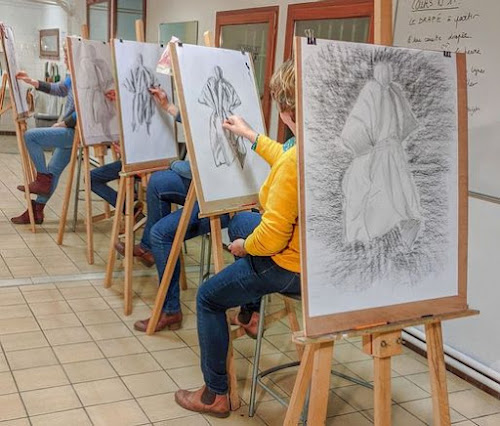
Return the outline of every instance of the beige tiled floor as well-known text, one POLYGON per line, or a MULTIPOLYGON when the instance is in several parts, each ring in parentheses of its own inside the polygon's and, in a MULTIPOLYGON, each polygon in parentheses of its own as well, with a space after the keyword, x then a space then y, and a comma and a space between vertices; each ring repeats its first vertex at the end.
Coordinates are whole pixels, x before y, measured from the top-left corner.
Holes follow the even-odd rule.
MULTIPOLYGON (((7 219, 23 209, 22 194, 14 189, 19 182, 19 163, 17 155, 0 153, 0 166, 3 171, 0 180, 0 426, 43 425, 118 425, 196 426, 207 425, 282 425, 285 409, 268 394, 259 390, 257 416, 248 418, 251 367, 253 361, 254 341, 244 337, 234 343, 239 390, 243 406, 228 419, 220 420, 187 412, 174 403, 174 392, 181 387, 196 388, 202 383, 196 327, 195 299, 197 283, 196 266, 201 244, 196 240, 189 242, 187 260, 189 289, 181 294, 185 322, 177 332, 166 331, 150 337, 133 330, 134 321, 148 316, 156 293, 156 276, 134 278, 134 312, 127 318, 123 313, 123 286, 118 278, 111 289, 104 288, 101 279, 92 279, 83 274, 103 271, 111 223, 96 225, 96 265, 90 267, 85 261, 85 237, 80 223, 77 233, 68 232, 63 247, 55 243, 63 184, 47 209, 47 221, 37 234, 32 234, 27 227, 13 227, 7 219), (66 282, 61 276, 72 276, 66 282)), ((431 423, 431 402, 427 366, 423 358, 405 348, 404 354, 393 361, 393 417, 395 426, 417 426, 431 423)), ((491 426, 500 424, 500 401, 481 392, 452 374, 447 374, 453 424, 464 426, 491 426)), ((332 375, 327 424, 335 426, 363 426, 373 424, 373 391, 332 375)), ((332 366, 336 371, 369 381, 373 380, 372 361, 361 351, 358 339, 336 344, 332 366)), ((261 361, 262 368, 297 359, 287 322, 274 323, 266 332, 261 361)), ((267 379, 285 396, 289 396, 293 387, 296 368, 267 379)), ((268 309, 282 307, 277 298, 273 298, 268 309)))

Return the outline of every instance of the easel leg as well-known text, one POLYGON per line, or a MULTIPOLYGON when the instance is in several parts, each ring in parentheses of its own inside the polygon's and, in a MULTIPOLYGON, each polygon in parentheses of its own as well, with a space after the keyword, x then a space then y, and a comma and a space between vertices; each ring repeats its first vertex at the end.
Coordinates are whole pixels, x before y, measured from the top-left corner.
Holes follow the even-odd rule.
POLYGON ((378 357, 374 357, 374 424, 377 426, 384 426, 391 425, 391 364, 391 357, 386 357, 382 358, 378 357))
POLYGON ((89 147, 84 145, 83 150, 84 166, 84 170, 86 209, 86 223, 87 245, 87 257, 89 265, 94 263, 93 234, 92 208, 91 193, 90 170, 90 162, 89 147))
POLYGON ((437 426, 449 426, 451 423, 447 387, 445 362, 444 357, 441 321, 429 324, 426 324, 427 354, 431 383, 433 408, 433 424, 437 426))
POLYGON ((169 286, 179 254, 182 248, 182 246, 196 198, 194 184, 191 183, 188 191, 182 213, 172 247, 158 291, 151 317, 148 324, 147 333, 149 335, 153 335, 155 331, 169 286))
POLYGON ((180 286, 181 290, 185 291, 188 288, 185 267, 185 262, 183 252, 182 254, 182 250, 179 256, 179 257, 181 269, 180 272, 180 286))
POLYGON ((391 393, 391 357, 402 353, 402 345, 401 330, 382 333, 375 333, 371 335, 363 336, 363 351, 368 354, 373 356, 374 360, 374 422, 375 426, 386 426, 391 425, 392 396, 391 393))
POLYGON ((330 340, 330 342, 321 343, 314 354, 313 375, 312 373, 310 403, 308 413, 308 425, 321 425, 325 424, 326 419, 329 394, 330 376, 334 342, 330 340))
MULTIPOLYGON (((227 370, 229 382, 229 395, 231 410, 236 411, 241 405, 241 404, 238 392, 238 387, 234 359, 232 340, 231 335, 232 337, 229 315, 227 317, 229 332, 229 343, 227 357, 227 370)), ((224 264, 222 236, 222 231, 220 217, 210 217, 211 234, 212 240, 212 250, 215 272, 218 273, 224 268, 224 264)))
POLYGON ((134 200, 134 177, 129 175, 126 179, 126 193, 125 224, 125 268, 124 291, 124 314, 129 316, 132 311, 132 287, 133 259, 134 237, 134 214, 133 210, 134 200))
MULTIPOLYGON (((105 151, 107 149, 103 146, 98 146, 96 147, 95 148, 95 153, 98 154, 97 157, 99 164, 101 167, 105 165, 105 151)), ((102 201, 104 202, 104 211, 105 217, 106 219, 110 218, 110 205, 106 201, 102 201)))
POLYGON ((283 424, 287 426, 296 426, 299 422, 306 397, 307 391, 311 382, 315 353, 319 347, 319 344, 310 344, 306 346, 300 365, 287 411, 285 419, 283 424))
POLYGON ((79 147, 80 140, 78 131, 75 131, 75 133, 72 150, 70 162, 70 166, 67 185, 66 186, 65 195, 63 203, 63 208, 61 214, 57 238, 57 244, 59 245, 63 244, 64 235, 67 219, 68 210, 70 202, 75 170, 77 159, 77 155, 79 147))
POLYGON ((19 151, 21 156, 25 191, 25 196, 30 222, 32 232, 36 232, 34 215, 33 210, 29 188, 29 183, 34 180, 31 163, 29 157, 24 141, 25 122, 23 126, 20 121, 16 121, 16 133, 19 151))
MULTIPOLYGON (((284 300, 290 326, 292 332, 296 332, 300 331, 300 326, 298 322, 295 307, 293 302, 289 299, 285 297, 284 300)), ((304 346, 296 343, 296 349, 300 360, 302 358, 304 350, 304 346)))
POLYGON ((122 216, 125 197, 125 184, 126 178, 120 175, 118 192, 117 201, 115 209, 115 214, 113 224, 111 240, 107 263, 106 274, 104 285, 107 289, 111 286, 112 282, 112 277, 114 269, 116 258, 116 254, 115 245, 118 240, 120 224, 122 216))

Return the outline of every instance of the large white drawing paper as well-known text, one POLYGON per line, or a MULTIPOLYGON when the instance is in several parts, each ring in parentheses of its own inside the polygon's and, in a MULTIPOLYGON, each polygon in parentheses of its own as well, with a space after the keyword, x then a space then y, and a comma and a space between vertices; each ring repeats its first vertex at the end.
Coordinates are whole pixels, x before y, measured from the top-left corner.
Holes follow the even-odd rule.
POLYGON ((3 41, 4 39, 4 48, 7 62, 10 80, 12 87, 10 87, 10 93, 15 103, 17 114, 22 115, 28 113, 29 109, 26 98, 27 90, 26 84, 16 79, 16 74, 20 71, 17 60, 15 45, 14 33, 12 27, 2 24, 3 28, 4 34, 3 41))
POLYGON ((174 118, 167 114, 158 107, 149 91, 150 88, 159 86, 165 90, 169 99, 172 99, 172 80, 170 76, 156 73, 156 66, 164 48, 158 44, 144 43, 129 41, 114 40, 117 82, 119 93, 123 131, 124 145, 127 164, 148 162, 175 158, 177 154, 177 145, 175 134, 174 118))
POLYGON ((261 157, 250 149, 251 143, 223 129, 222 122, 231 115, 241 115, 258 133, 265 134, 261 108, 249 54, 236 51, 183 44, 177 48, 180 72, 184 94, 184 98, 194 147, 194 153, 200 175, 205 201, 215 201, 257 194, 269 171, 269 166, 261 157))
POLYGON ((317 40, 317 45, 309 45, 304 38, 302 44, 303 129, 304 134, 305 201, 308 297, 310 317, 457 295, 458 217, 458 133, 456 60, 441 53, 350 43, 317 40))
POLYGON ((73 71, 75 78, 74 85, 79 106, 79 122, 85 144, 89 145, 119 140, 119 126, 116 105, 104 96, 107 91, 114 88, 114 80, 112 72, 112 62, 110 44, 100 41, 94 41, 70 37, 73 71))

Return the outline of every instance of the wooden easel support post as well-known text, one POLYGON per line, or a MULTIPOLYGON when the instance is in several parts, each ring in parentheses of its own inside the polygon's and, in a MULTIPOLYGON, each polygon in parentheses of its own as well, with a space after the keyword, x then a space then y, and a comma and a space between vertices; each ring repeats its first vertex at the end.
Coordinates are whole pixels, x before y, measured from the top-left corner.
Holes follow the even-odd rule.
POLYGON ((374 358, 374 426, 390 426, 392 402, 391 395, 391 357, 400 354, 402 350, 401 330, 405 328, 425 324, 427 341, 427 355, 429 367, 432 393, 434 426, 451 426, 446 379, 446 372, 441 325, 442 321, 478 315, 479 311, 465 310, 417 318, 412 320, 404 320, 389 324, 362 329, 348 330, 316 337, 305 337, 303 332, 294 333, 293 340, 296 344, 303 344, 305 348, 284 423, 287 426, 295 426, 299 422, 307 390, 311 385, 311 391, 308 416, 308 424, 320 425, 326 422, 327 396, 327 385, 331 371, 331 358, 334 342, 343 338, 363 336, 363 351, 374 358))

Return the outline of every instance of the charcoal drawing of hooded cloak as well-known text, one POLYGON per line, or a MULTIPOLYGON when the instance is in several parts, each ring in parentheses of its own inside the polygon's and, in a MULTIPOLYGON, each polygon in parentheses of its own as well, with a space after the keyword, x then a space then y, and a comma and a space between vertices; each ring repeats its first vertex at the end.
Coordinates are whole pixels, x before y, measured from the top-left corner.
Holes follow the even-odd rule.
POLYGON ((157 86, 158 82, 152 70, 144 65, 142 53, 137 58, 135 66, 130 70, 129 75, 124 84, 127 90, 133 94, 132 109, 132 130, 137 131, 141 125, 146 125, 147 134, 150 135, 150 128, 155 111, 155 107, 154 100, 149 91, 152 86, 157 86))
POLYGON ((246 147, 241 137, 235 135, 230 132, 223 129, 222 124, 229 116, 233 115, 234 109, 241 105, 241 101, 236 91, 230 82, 224 78, 222 69, 218 65, 214 69, 215 75, 209 78, 200 95, 198 102, 211 108, 212 112, 210 118, 210 142, 216 168, 224 164, 228 166, 237 158, 238 164, 243 168, 246 155, 246 147))
POLYGON ((105 92, 114 87, 114 80, 108 64, 101 59, 97 58, 95 47, 91 45, 82 45, 83 53, 80 64, 82 73, 85 77, 84 83, 78 85, 83 95, 83 104, 92 108, 89 115, 93 121, 94 126, 100 125, 105 136, 111 141, 112 137, 110 127, 110 123, 115 114, 115 105, 105 97, 105 92))
POLYGON ((342 182, 342 188, 344 196, 344 236, 347 243, 361 242, 367 243, 398 227, 403 243, 409 251, 419 236, 423 224, 420 209, 419 195, 410 170, 403 145, 406 138, 418 127, 418 123, 400 86, 392 80, 392 71, 389 64, 379 63, 374 68, 374 78, 366 83, 359 95, 347 119, 341 134, 341 143, 354 154, 354 158, 347 170, 342 182))

